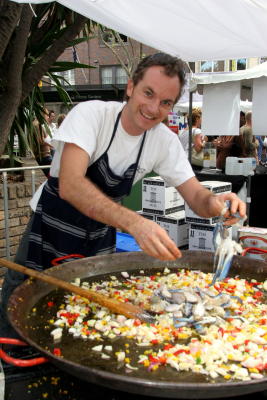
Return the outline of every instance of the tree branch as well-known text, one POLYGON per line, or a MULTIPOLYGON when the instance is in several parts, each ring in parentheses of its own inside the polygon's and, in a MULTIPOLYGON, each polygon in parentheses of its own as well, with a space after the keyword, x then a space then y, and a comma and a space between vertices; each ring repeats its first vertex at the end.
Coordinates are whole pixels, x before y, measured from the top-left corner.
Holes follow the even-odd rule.
POLYGON ((67 28, 60 38, 56 40, 50 48, 45 52, 43 56, 35 65, 28 69, 24 75, 23 79, 22 88, 22 95, 21 102, 28 96, 35 85, 40 81, 43 76, 49 69, 63 52, 72 40, 76 38, 86 22, 87 18, 76 13, 77 16, 75 22, 67 28))
POLYGON ((13 42, 12 55, 10 59, 10 63, 7 75, 7 82, 5 94, 1 99, 0 106, 1 111, 0 124, 1 139, 0 140, 0 154, 3 154, 11 126, 18 107, 20 103, 22 87, 21 78, 24 61, 25 53, 32 17, 32 12, 29 5, 24 5, 22 9, 20 21, 17 30, 15 38, 13 42))
POLYGON ((18 4, 10 1, 4 0, 2 4, 0 15, 0 59, 2 59, 4 53, 9 43, 10 38, 16 27, 18 22, 21 15, 22 8, 22 4, 18 4))

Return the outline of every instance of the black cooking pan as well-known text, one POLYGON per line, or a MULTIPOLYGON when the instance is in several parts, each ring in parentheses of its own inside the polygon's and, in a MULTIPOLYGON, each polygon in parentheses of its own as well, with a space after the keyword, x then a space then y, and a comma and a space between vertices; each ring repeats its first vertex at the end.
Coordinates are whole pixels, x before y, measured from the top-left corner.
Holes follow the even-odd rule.
MULTIPOLYGON (((69 335, 59 344, 60 348, 65 348, 64 359, 50 353, 53 346, 49 332, 46 328, 48 316, 44 313, 40 316, 40 320, 36 326, 29 318, 33 307, 40 303, 45 296, 51 296, 55 289, 48 284, 40 281, 27 280, 15 290, 9 300, 8 313, 11 324, 23 339, 32 346, 36 348, 61 369, 80 378, 93 383, 106 386, 115 389, 145 395, 173 398, 210 398, 229 397, 267 390, 267 378, 251 381, 216 381, 215 383, 207 381, 203 376, 191 373, 181 373, 165 368, 152 372, 148 372, 143 369, 126 374, 125 369, 117 369, 116 363, 113 364, 106 360, 99 361, 94 352, 90 351, 90 341, 77 340, 69 335)), ((70 281, 77 277, 98 280, 102 275, 125 271, 132 271, 140 269, 148 270, 167 267, 171 269, 179 267, 202 270, 204 272, 212 272, 213 257, 212 253, 194 251, 184 251, 182 258, 173 262, 163 262, 152 258, 141 252, 121 253, 110 255, 92 257, 70 262, 49 269, 50 274, 65 280, 70 281)), ((267 265, 264 261, 250 259, 246 257, 235 257, 230 273, 233 276, 237 275, 249 279, 254 278, 261 281, 267 279, 267 265)))

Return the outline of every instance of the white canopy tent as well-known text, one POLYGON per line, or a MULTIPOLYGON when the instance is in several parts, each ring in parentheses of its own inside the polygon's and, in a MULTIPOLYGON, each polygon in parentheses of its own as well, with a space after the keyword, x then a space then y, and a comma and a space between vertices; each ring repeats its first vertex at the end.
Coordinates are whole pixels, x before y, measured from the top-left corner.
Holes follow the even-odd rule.
MULTIPOLYGON (((266 28, 267 14, 267 0, 164 0, 98 0, 58 0, 57 2, 108 27, 155 48, 180 57, 186 61, 207 60, 221 60, 234 58, 266 56, 267 51, 267 32, 266 28)), ((225 117, 230 109, 229 100, 234 93, 233 84, 228 86, 229 82, 249 80, 267 76, 267 69, 265 63, 249 70, 225 74, 214 74, 202 77, 193 76, 190 83, 190 89, 203 85, 207 88, 207 84, 220 84, 222 89, 225 81, 224 92, 228 91, 228 97, 225 103, 229 107, 225 112, 225 117)), ((212 114, 215 102, 213 97, 217 87, 206 90, 211 94, 204 96, 203 110, 205 116, 205 98, 210 98, 209 107, 212 114)), ((254 97, 253 106, 257 107, 264 96, 265 85, 263 81, 258 86, 257 92, 262 94, 254 97)), ((233 123, 240 108, 240 102, 236 93, 232 115, 229 119, 233 123)), ((16 0, 16 2, 37 4, 50 2, 53 0, 16 0)), ((222 129, 220 133, 214 131, 214 125, 210 134, 233 134, 233 128, 222 129)), ((220 104, 225 108, 219 92, 217 97, 220 104)), ((221 120, 228 119, 221 115, 221 120)), ((263 131, 259 126, 258 132, 263 131)))
MULTIPOLYGON (((230 73, 228 72, 223 73, 205 74, 192 75, 190 79, 190 90, 193 91, 198 87, 199 90, 202 86, 202 85, 223 83, 224 82, 228 82, 241 81, 243 85, 251 86, 251 80, 257 78, 263 77, 267 77, 267 62, 263 63, 251 68, 230 73)), ((267 45, 266 50, 267 52, 267 45)))
MULTIPOLYGON (((182 58, 186 61, 209 60, 218 60, 266 56, 267 51, 267 32, 266 28, 267 14, 267 0, 261 0, 138 0, 58 0, 59 3, 91 19, 154 48, 182 58)), ((31 3, 35 4, 51 2, 53 0, 15 0, 19 3, 31 3)))
POLYGON ((266 62, 249 69, 230 73, 220 73, 199 76, 192 74, 189 85, 191 92, 198 90, 203 96, 203 104, 202 129, 205 134, 210 135, 239 135, 239 113, 243 106, 247 106, 251 105, 253 132, 256 135, 267 135, 266 119, 267 103, 267 62, 266 62), (244 102, 240 101, 240 96, 248 98, 254 101, 251 102, 244 102))

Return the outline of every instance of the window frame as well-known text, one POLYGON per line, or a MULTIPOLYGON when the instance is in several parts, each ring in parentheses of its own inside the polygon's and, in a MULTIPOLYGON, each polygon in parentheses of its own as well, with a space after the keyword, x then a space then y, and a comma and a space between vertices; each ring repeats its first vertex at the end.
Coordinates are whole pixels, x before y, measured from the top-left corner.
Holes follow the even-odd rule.
POLYGON ((123 70, 124 71, 123 67, 122 66, 117 64, 118 65, 101 65, 99 69, 101 86, 102 85, 126 85, 128 80, 128 77, 125 71, 125 75, 126 81, 125 83, 118 82, 118 78, 117 73, 116 73, 119 68, 123 70), (110 68, 112 72, 111 77, 111 83, 103 83, 102 71, 106 68, 110 68))

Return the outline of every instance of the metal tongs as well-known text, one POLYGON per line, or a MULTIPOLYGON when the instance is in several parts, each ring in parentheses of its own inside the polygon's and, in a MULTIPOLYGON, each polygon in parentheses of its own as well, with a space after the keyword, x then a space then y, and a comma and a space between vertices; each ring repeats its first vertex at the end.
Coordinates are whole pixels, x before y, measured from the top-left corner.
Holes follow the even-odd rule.
MULTIPOLYGON (((214 255, 213 270, 214 274, 213 279, 211 285, 214 285, 217 280, 222 280, 226 278, 232 264, 233 256, 238 253, 242 253, 242 248, 240 244, 232 240, 229 236, 229 226, 225 226, 224 223, 225 219, 223 215, 230 207, 230 202, 226 200, 225 208, 222 213, 215 227, 213 234, 213 244, 215 251, 214 255)), ((239 213, 231 215, 236 218, 241 218, 239 213)))

